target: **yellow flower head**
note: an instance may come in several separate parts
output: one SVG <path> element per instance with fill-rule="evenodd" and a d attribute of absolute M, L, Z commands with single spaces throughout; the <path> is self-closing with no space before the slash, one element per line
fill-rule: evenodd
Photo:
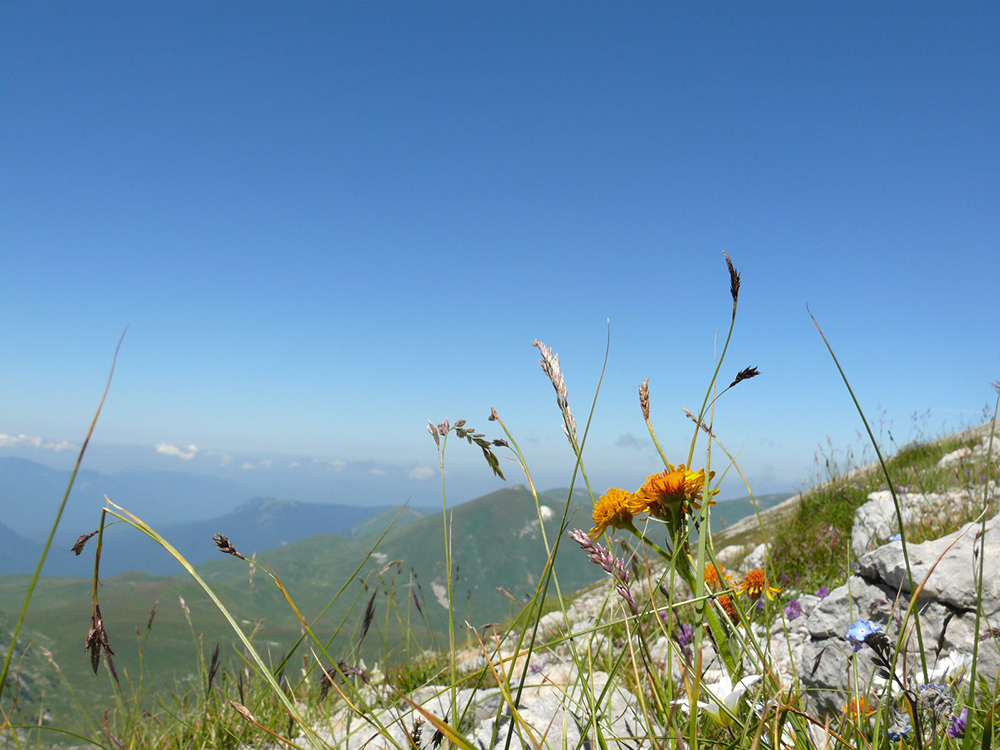
<path fill-rule="evenodd" d="M 693 509 L 700 509 L 706 481 L 704 469 L 694 472 L 687 469 L 683 464 L 674 469 L 665 471 L 660 474 L 650 475 L 645 483 L 633 497 L 631 507 L 634 515 L 645 512 L 662 519 L 670 519 L 672 509 L 676 508 L 689 515 Z M 710 490 L 709 498 L 716 493 Z M 714 475 L 713 471 L 709 476 L 709 481 Z M 710 498 L 709 504 L 715 504 Z"/>
<path fill-rule="evenodd" d="M 630 509 L 629 502 L 632 495 L 627 491 L 616 488 L 610 488 L 595 504 L 593 511 L 594 526 L 588 534 L 595 542 L 609 529 L 623 528 L 631 524 L 633 515 Z"/>
<path fill-rule="evenodd" d="M 763 569 L 753 569 L 746 574 L 743 580 L 735 587 L 736 593 L 746 593 L 750 599 L 755 600 L 759 598 L 762 594 L 766 593 L 769 600 L 773 601 L 775 593 L 780 593 L 781 589 L 773 586 L 768 583 Z"/>

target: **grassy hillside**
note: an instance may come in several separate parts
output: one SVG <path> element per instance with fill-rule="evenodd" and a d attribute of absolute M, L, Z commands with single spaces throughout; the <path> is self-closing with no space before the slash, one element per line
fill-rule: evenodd
<path fill-rule="evenodd" d="M 258 560 L 274 569 L 308 621 L 313 622 L 346 584 L 346 588 L 315 628 L 317 635 L 332 642 L 332 658 L 410 660 L 429 646 L 443 644 L 447 613 L 439 602 L 445 584 L 442 514 L 413 519 L 416 513 L 408 513 L 409 522 L 396 523 L 355 578 L 351 579 L 384 530 L 369 519 L 353 530 L 354 536 L 320 535 L 258 555 Z M 156 577 L 139 572 L 103 578 L 99 592 L 101 608 L 122 679 L 162 692 L 192 676 L 217 641 L 223 644 L 223 658 L 234 659 L 241 650 L 231 630 L 202 590 L 187 576 Z M 523 487 L 511 487 L 455 507 L 449 514 L 454 542 L 456 617 L 462 642 L 469 636 L 463 621 L 480 624 L 502 620 L 519 610 L 547 559 L 533 496 Z M 26 626 L 45 638 L 67 681 L 92 716 L 111 703 L 111 686 L 104 669 L 95 677 L 82 646 L 90 626 L 91 580 L 53 577 L 40 580 Z M 301 626 L 276 586 L 259 570 L 250 585 L 249 564 L 216 552 L 218 558 L 197 568 L 258 646 L 277 661 L 300 637 Z M 580 554 L 560 554 L 556 569 L 564 591 L 575 591 L 603 575 Z M 28 581 L 26 576 L 0 576 L 0 612 L 13 613 L 19 609 Z M 77 714 L 69 688 L 46 694 L 44 705 L 58 721 Z M 547 534 L 554 543 L 563 506 L 545 498 Z M 571 506 L 575 525 L 589 527 L 590 501 L 578 494 Z M 374 592 L 376 617 L 363 643 L 358 642 L 363 610 Z M 154 603 L 157 609 L 140 662 L 140 650 Z M 79 561 L 93 567 L 93 541 Z M 190 625 L 180 600 L 182 596 L 190 613 Z M 241 539 L 232 537 L 232 543 L 241 549 Z"/>

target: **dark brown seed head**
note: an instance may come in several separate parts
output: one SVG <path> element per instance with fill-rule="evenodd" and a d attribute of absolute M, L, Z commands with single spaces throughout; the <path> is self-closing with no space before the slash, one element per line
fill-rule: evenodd
<path fill-rule="evenodd" d="M 730 388 L 743 381 L 750 379 L 759 375 L 759 371 L 757 367 L 749 367 L 740 371 L 732 383 L 728 387 Z"/>
<path fill-rule="evenodd" d="M 94 531 L 80 536 L 72 547 L 72 551 L 78 556 L 81 554 L 87 541 L 98 533 L 99 529 Z"/>
<path fill-rule="evenodd" d="M 243 560 L 246 560 L 245 556 L 238 552 L 227 536 L 220 534 L 214 534 L 213 540 L 218 549 L 222 552 L 236 557 Z"/>
<path fill-rule="evenodd" d="M 367 633 L 373 621 L 375 609 L 375 598 L 377 594 L 377 590 L 372 593 L 365 611 L 361 640 L 363 640 Z"/>
<path fill-rule="evenodd" d="M 649 420 L 650 412 L 649 390 L 648 379 L 647 377 L 639 387 L 639 396 L 640 406 L 644 420 Z"/>
<path fill-rule="evenodd" d="M 740 275 L 736 270 L 728 254 L 724 252 L 725 258 L 729 272 L 731 281 L 731 294 L 735 303 L 737 300 L 740 287 Z"/>

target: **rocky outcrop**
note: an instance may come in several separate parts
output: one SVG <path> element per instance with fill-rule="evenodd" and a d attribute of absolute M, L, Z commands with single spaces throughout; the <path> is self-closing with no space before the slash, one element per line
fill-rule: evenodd
<path fill-rule="evenodd" d="M 949 518 L 959 515 L 970 515 L 969 510 L 983 505 L 983 489 L 979 488 L 974 490 L 954 489 L 944 493 L 926 493 L 902 492 L 897 495 L 900 507 L 900 513 L 905 527 L 909 528 L 918 522 L 924 526 L 945 525 Z M 891 539 L 899 531 L 898 520 L 892 495 L 888 489 L 868 494 L 868 502 L 856 510 L 851 539 L 853 553 L 859 558 L 869 551 Z M 998 495 L 996 484 L 990 483 L 988 492 L 991 500 L 995 500 Z"/>
<path fill-rule="evenodd" d="M 906 571 L 902 542 L 892 542 L 862 556 L 856 571 L 843 586 L 836 589 L 813 610 L 806 621 L 809 638 L 800 651 L 797 663 L 798 674 L 812 701 L 827 712 L 841 709 L 848 695 L 879 682 L 866 649 L 856 653 L 844 638 L 851 623 L 864 618 L 884 628 L 894 643 L 903 628 L 903 651 L 897 663 L 898 669 L 917 684 L 961 677 L 970 665 L 975 643 L 980 640 L 977 673 L 995 684 L 1000 666 L 1000 641 L 993 638 L 987 621 L 1000 611 L 1000 579 L 994 575 L 1000 564 L 1000 515 L 987 521 L 984 535 L 980 523 L 970 523 L 955 532 L 932 541 L 907 546 L 913 585 Z M 914 591 L 920 592 L 915 608 L 919 619 L 907 615 Z M 977 605 L 982 601 L 982 619 L 976 632 Z M 979 588 L 980 557 L 986 573 Z M 921 644 L 926 660 L 926 676 L 920 656 Z"/>

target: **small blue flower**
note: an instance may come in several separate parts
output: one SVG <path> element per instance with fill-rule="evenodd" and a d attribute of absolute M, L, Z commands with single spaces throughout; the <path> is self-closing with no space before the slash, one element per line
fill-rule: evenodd
<path fill-rule="evenodd" d="M 894 542 L 901 541 L 902 537 L 900 533 L 896 533 L 896 534 L 891 535 L 888 540 L 890 542 Z"/>
<path fill-rule="evenodd" d="M 964 738 L 967 725 L 968 712 L 968 708 L 963 708 L 959 714 L 952 717 L 950 726 L 947 730 L 947 734 L 950 738 L 957 739 Z"/>
<path fill-rule="evenodd" d="M 901 728 L 891 727 L 887 731 L 888 739 L 892 742 L 899 742 L 909 736 L 911 728 L 909 725 Z"/>
<path fill-rule="evenodd" d="M 854 652 L 860 651 L 865 641 L 868 636 L 878 632 L 882 632 L 883 628 L 868 620 L 859 620 L 849 627 L 845 637 L 852 645 Z"/>

